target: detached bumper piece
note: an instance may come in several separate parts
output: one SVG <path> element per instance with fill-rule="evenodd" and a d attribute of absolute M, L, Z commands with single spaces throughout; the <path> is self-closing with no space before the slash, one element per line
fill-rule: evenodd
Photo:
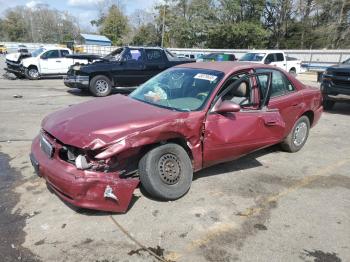
<path fill-rule="evenodd" d="M 69 75 L 64 78 L 64 84 L 68 87 L 72 88 L 87 89 L 89 86 L 89 76 L 71 75 Z"/>
<path fill-rule="evenodd" d="M 45 140 L 51 144 L 54 153 L 51 158 L 46 149 L 44 150 L 41 137 L 41 133 L 33 142 L 31 152 L 31 160 L 33 165 L 39 176 L 43 177 L 47 183 L 59 197 L 65 201 L 70 203 L 75 206 L 90 209 L 115 212 L 126 212 L 133 196 L 133 192 L 139 183 L 139 179 L 133 178 L 120 178 L 118 172 L 108 173 L 84 170 L 79 170 L 73 165 L 60 159 L 58 151 L 63 147 L 53 139 L 45 136 Z"/>

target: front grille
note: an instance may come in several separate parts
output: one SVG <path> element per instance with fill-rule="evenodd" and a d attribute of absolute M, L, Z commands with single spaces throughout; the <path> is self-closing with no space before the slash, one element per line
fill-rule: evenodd
<path fill-rule="evenodd" d="M 350 77 L 350 72 L 335 72 L 334 74 L 335 76 L 346 77 Z"/>
<path fill-rule="evenodd" d="M 336 85 L 341 86 L 345 86 L 350 88 L 350 81 L 343 80 L 333 79 L 332 82 Z"/>

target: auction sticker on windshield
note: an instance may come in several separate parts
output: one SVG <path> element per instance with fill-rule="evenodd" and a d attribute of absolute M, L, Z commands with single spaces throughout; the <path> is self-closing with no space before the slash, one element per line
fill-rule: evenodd
<path fill-rule="evenodd" d="M 216 80 L 217 78 L 217 76 L 208 74 L 199 73 L 193 77 L 196 79 L 206 80 L 212 82 Z"/>

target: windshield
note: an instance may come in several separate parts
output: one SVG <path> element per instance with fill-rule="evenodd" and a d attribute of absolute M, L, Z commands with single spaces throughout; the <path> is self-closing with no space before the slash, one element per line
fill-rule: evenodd
<path fill-rule="evenodd" d="M 121 55 L 124 49 L 123 48 L 119 48 L 115 50 L 110 53 L 104 57 L 103 58 L 107 60 L 114 61 L 119 61 L 121 59 Z"/>
<path fill-rule="evenodd" d="M 216 59 L 219 54 L 217 53 L 213 53 L 203 56 L 203 59 Z"/>
<path fill-rule="evenodd" d="M 262 60 L 266 54 L 264 53 L 248 53 L 244 55 L 240 60 L 241 61 L 262 61 Z"/>
<path fill-rule="evenodd" d="M 157 106 L 179 111 L 196 111 L 202 109 L 213 91 L 224 75 L 224 73 L 219 71 L 202 69 L 182 68 L 172 68 L 161 73 L 151 79 L 142 85 L 129 95 L 131 98 Z"/>
<path fill-rule="evenodd" d="M 45 51 L 45 49 L 44 48 L 40 48 L 35 50 L 30 54 L 34 57 L 36 57 L 41 54 L 41 53 Z"/>

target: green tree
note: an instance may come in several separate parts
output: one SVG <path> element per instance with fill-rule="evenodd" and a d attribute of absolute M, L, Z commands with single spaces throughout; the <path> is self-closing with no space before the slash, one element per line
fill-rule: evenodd
<path fill-rule="evenodd" d="M 10 9 L 6 11 L 5 17 L 3 21 L 4 30 L 5 30 L 9 40 L 12 41 L 24 41 L 28 40 L 28 28 L 24 17 L 21 9 L 17 8 L 15 9 Z"/>
<path fill-rule="evenodd" d="M 268 32 L 264 29 L 262 25 L 254 22 L 237 22 L 239 23 L 226 24 L 222 24 L 217 26 L 210 31 L 208 36 L 208 40 L 207 47 L 212 48 L 244 48 L 262 48 L 266 47 L 267 42 L 268 38 Z"/>
<path fill-rule="evenodd" d="M 105 19 L 103 19 L 100 30 L 100 33 L 104 35 L 110 39 L 115 45 L 121 45 L 123 42 L 122 37 L 127 33 L 129 29 L 128 20 L 126 16 L 124 16 L 122 12 L 118 6 L 114 5 L 112 5 L 109 9 Z"/>
<path fill-rule="evenodd" d="M 154 24 L 150 23 L 149 23 L 145 25 L 141 25 L 137 30 L 133 38 L 132 42 L 134 45 L 159 46 L 161 45 L 161 34 L 157 29 Z"/>

